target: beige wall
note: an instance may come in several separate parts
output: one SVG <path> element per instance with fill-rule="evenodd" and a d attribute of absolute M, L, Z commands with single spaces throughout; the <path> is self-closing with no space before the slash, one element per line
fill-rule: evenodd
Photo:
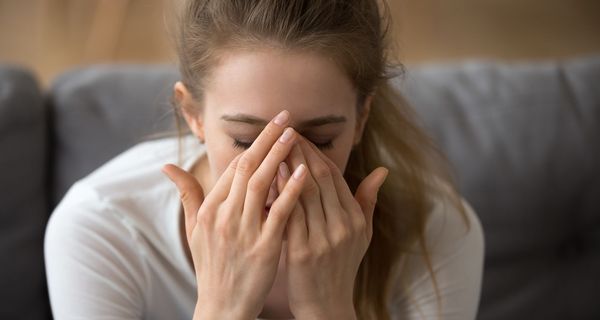
<path fill-rule="evenodd" d="M 394 29 L 395 38 L 399 48 L 398 56 L 407 63 L 456 60 L 476 57 L 511 60 L 559 58 L 600 52 L 600 1 L 596 0 L 389 0 L 395 22 Z M 0 0 L 0 62 L 10 62 L 22 64 L 34 69 L 45 84 L 59 73 L 71 67 L 83 64 L 105 62 L 168 62 L 174 60 L 163 17 L 163 8 L 174 0 Z"/>
<path fill-rule="evenodd" d="M 508 59 L 524 59 L 557 58 L 596 52 L 600 53 L 600 1 L 596 0 L 390 0 L 391 6 L 396 17 L 398 36 L 401 46 L 401 56 L 410 61 L 451 60 L 473 57 Z"/>

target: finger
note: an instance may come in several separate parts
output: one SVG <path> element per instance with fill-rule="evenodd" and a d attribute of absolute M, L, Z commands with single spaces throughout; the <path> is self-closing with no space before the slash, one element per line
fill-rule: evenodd
<path fill-rule="evenodd" d="M 261 223 L 263 220 L 263 213 L 265 209 L 265 204 L 274 179 L 277 174 L 280 163 L 285 160 L 294 144 L 297 135 L 292 128 L 287 128 L 271 148 L 269 152 L 254 173 L 248 183 L 242 216 L 242 224 L 244 229 L 251 230 L 260 231 Z"/>
<path fill-rule="evenodd" d="M 366 220 L 361 208 L 355 198 L 338 166 L 328 157 L 321 152 L 317 147 L 312 144 L 309 144 L 312 148 L 330 168 L 340 203 L 347 213 L 349 218 L 349 220 L 354 228 L 361 228 L 361 226 L 366 226 Z M 372 230 L 370 227 L 368 230 Z"/>
<path fill-rule="evenodd" d="M 377 200 L 377 194 L 381 186 L 385 180 L 388 174 L 388 170 L 383 167 L 379 167 L 371 172 L 359 185 L 356 192 L 355 197 L 361 208 L 364 215 L 370 239 L 372 228 L 372 224 L 373 214 Z"/>
<path fill-rule="evenodd" d="M 287 162 L 281 162 L 278 169 L 277 186 L 278 194 L 281 194 L 285 185 L 289 179 L 290 175 L 289 169 L 286 163 Z"/>
<path fill-rule="evenodd" d="M 317 147 L 312 144 L 308 144 L 320 157 L 328 166 L 332 175 L 332 178 L 338 194 L 338 198 L 342 207 L 344 207 L 347 212 L 351 212 L 353 205 L 355 201 L 354 197 L 342 173 L 337 165 L 328 157 L 321 152 Z"/>
<path fill-rule="evenodd" d="M 299 141 L 300 146 L 307 161 L 308 167 L 315 180 L 319 187 L 322 204 L 327 224 L 330 230 L 334 227 L 346 225 L 349 219 L 340 203 L 330 168 L 310 146 L 311 142 L 303 138 L 302 137 Z"/>
<path fill-rule="evenodd" d="M 326 237 L 326 223 L 318 184 L 317 184 L 309 170 L 300 199 L 302 205 L 306 216 L 309 238 L 319 241 Z M 306 164 L 307 162 L 299 145 L 297 143 L 292 149 L 288 158 L 290 162 L 289 166 L 292 168 L 296 168 L 301 164 Z"/>
<path fill-rule="evenodd" d="M 286 224 L 287 232 L 288 246 L 292 247 L 299 246 L 305 246 L 307 238 L 307 232 L 308 232 L 306 224 L 305 215 L 302 207 L 297 200 L 294 208 L 290 214 L 287 225 Z M 277 180 L 278 193 L 281 194 L 284 187 L 290 178 L 289 168 L 286 162 L 282 162 L 279 167 L 279 172 Z"/>
<path fill-rule="evenodd" d="M 293 210 L 290 214 L 286 228 L 287 228 L 288 251 L 293 250 L 302 249 L 306 249 L 307 245 L 308 237 L 308 230 L 305 211 L 300 203 L 297 200 Z M 288 258 L 290 256 L 288 252 Z"/>
<path fill-rule="evenodd" d="M 296 206 L 299 197 L 302 191 L 304 182 L 306 181 L 308 171 L 305 165 L 300 165 L 294 172 L 279 196 L 274 202 L 270 210 L 269 215 L 264 224 L 263 231 L 266 237 L 277 241 L 281 241 L 289 217 Z"/>
<path fill-rule="evenodd" d="M 174 183 L 179 191 L 180 197 L 184 210 L 186 233 L 188 240 L 195 225 L 197 220 L 197 214 L 204 199 L 204 193 L 202 188 L 194 176 L 176 166 L 171 164 L 167 164 L 162 168 L 162 172 Z"/>
<path fill-rule="evenodd" d="M 214 186 L 210 191 L 206 197 L 205 201 L 210 201 L 213 203 L 220 203 L 224 201 L 228 196 L 237 166 L 239 160 L 243 154 L 243 152 L 235 157 L 230 163 L 226 169 L 221 175 Z"/>
<path fill-rule="evenodd" d="M 252 144 L 249 149 L 245 151 L 243 155 L 239 160 L 237 164 L 235 173 L 228 198 L 233 205 L 238 205 L 240 210 L 242 208 L 246 194 L 248 181 L 258 167 L 262 162 L 275 142 L 279 139 L 289 121 L 289 112 L 284 110 L 275 117 L 267 125 Z"/>

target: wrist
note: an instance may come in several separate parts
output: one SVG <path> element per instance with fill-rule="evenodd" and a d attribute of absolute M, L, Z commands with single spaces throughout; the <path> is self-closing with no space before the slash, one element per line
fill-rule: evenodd
<path fill-rule="evenodd" d="M 220 307 L 214 304 L 197 302 L 196 306 L 194 311 L 193 320 L 219 320 L 223 319 L 242 320 L 253 320 L 256 318 L 251 315 L 251 312 L 242 309 L 236 308 Z"/>
<path fill-rule="evenodd" d="M 321 319 L 326 320 L 332 319 L 349 320 L 355 320 L 357 319 L 353 304 L 348 305 L 336 307 L 326 306 L 311 308 L 306 309 L 293 312 L 295 318 L 300 320 L 304 319 L 319 320 Z"/>

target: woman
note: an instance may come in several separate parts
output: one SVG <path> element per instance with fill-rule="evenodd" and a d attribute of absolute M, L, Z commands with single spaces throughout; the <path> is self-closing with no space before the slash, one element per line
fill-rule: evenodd
<path fill-rule="evenodd" d="M 173 86 L 176 105 L 192 135 L 147 142 L 134 147 L 74 185 L 54 212 L 47 230 L 45 248 L 50 297 L 55 318 L 166 319 L 403 319 L 474 319 L 477 308 L 483 260 L 483 239 L 478 219 L 452 186 L 436 148 L 416 124 L 409 109 L 387 84 L 391 67 L 386 59 L 386 10 L 374 0 L 186 0 L 178 21 L 177 44 L 182 80 Z"/>

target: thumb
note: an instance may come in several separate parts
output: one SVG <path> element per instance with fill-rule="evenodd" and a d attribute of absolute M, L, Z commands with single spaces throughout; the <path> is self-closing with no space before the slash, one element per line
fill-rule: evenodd
<path fill-rule="evenodd" d="M 355 194 L 355 198 L 362 210 L 367 224 L 367 230 L 369 230 L 369 239 L 372 233 L 372 226 L 373 214 L 377 200 L 377 194 L 380 188 L 387 176 L 389 171 L 383 167 L 379 167 L 371 172 L 359 185 Z"/>
<path fill-rule="evenodd" d="M 184 209 L 186 233 L 188 237 L 188 242 L 192 232 L 196 223 L 197 214 L 204 199 L 204 193 L 202 187 L 193 175 L 172 164 L 167 164 L 162 168 L 162 172 L 174 183 L 179 191 L 181 201 Z"/>

